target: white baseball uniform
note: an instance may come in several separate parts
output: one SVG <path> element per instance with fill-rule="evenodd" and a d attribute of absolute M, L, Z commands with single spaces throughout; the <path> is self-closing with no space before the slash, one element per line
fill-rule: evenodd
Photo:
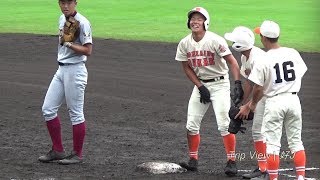
<path fill-rule="evenodd" d="M 230 107 L 230 82 L 228 73 L 229 69 L 226 62 L 222 57 L 231 54 L 225 39 L 218 35 L 207 30 L 204 36 L 198 43 L 193 38 L 191 33 L 181 40 L 178 46 L 175 59 L 178 61 L 188 61 L 188 63 L 200 80 L 207 80 L 214 79 L 214 82 L 202 82 L 205 87 L 210 91 L 211 99 L 217 122 L 218 128 L 222 136 L 229 135 L 228 128 L 230 120 L 228 114 Z M 204 104 L 200 102 L 200 94 L 198 89 L 195 85 L 189 101 L 187 123 L 186 128 L 193 134 L 198 134 L 200 129 L 200 125 L 203 117 L 211 103 Z"/>
<path fill-rule="evenodd" d="M 262 132 L 265 134 L 267 142 L 267 154 L 272 154 L 279 155 L 281 144 L 282 128 L 284 124 L 286 132 L 289 148 L 293 153 L 305 149 L 301 140 L 302 120 L 300 99 L 297 95 L 301 87 L 301 80 L 307 69 L 306 65 L 298 52 L 291 48 L 281 47 L 276 49 L 272 49 L 267 52 L 268 59 L 269 60 L 255 65 L 249 77 L 250 80 L 256 84 L 264 87 L 264 94 L 266 97 L 265 108 Z"/>
<path fill-rule="evenodd" d="M 259 63 L 262 61 L 267 61 L 266 56 L 266 52 L 261 49 L 257 47 L 253 46 L 250 52 L 249 58 L 247 60 L 247 57 L 243 55 L 241 57 L 241 64 L 240 73 L 243 77 L 247 79 L 249 75 L 255 64 Z M 252 135 L 254 142 L 259 141 L 265 141 L 265 138 L 261 131 L 262 124 L 264 111 L 265 105 L 265 97 L 263 97 L 258 103 L 256 107 L 256 109 L 254 115 L 252 127 Z"/>
<path fill-rule="evenodd" d="M 58 56 L 57 60 L 59 63 L 59 67 L 54 76 L 51 82 L 49 87 L 42 107 L 42 111 L 45 119 L 47 121 L 54 119 L 57 115 L 58 110 L 65 98 L 67 105 L 71 121 L 73 125 L 79 124 L 85 121 L 83 110 L 84 100 L 84 94 L 88 76 L 87 70 L 85 64 L 87 57 L 86 55 L 80 55 L 76 53 L 71 49 L 67 47 L 59 45 L 58 46 Z M 89 43 L 92 44 L 92 34 L 90 22 L 82 15 L 79 12 L 73 17 L 80 22 L 80 33 L 78 38 L 73 43 L 84 45 Z M 59 19 L 59 23 L 60 37 L 62 34 L 63 27 L 66 20 L 65 15 L 61 15 Z"/>

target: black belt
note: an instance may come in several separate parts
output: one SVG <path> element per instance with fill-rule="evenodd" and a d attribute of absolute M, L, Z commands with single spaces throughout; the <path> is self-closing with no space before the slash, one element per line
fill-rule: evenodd
<path fill-rule="evenodd" d="M 84 62 L 72 63 L 66 63 L 58 62 L 59 66 L 64 66 L 73 65 L 81 63 L 85 63 Z"/>
<path fill-rule="evenodd" d="M 224 79 L 224 76 L 218 76 L 220 77 L 216 77 L 211 79 L 206 80 L 200 79 L 201 81 L 206 83 L 209 82 L 213 82 L 218 81 Z"/>
<path fill-rule="evenodd" d="M 293 95 L 297 94 L 297 92 L 291 92 L 292 96 Z M 284 93 L 280 93 L 275 95 L 274 96 L 280 95 L 278 94 L 282 94 Z M 290 93 L 289 91 L 288 93 Z"/>

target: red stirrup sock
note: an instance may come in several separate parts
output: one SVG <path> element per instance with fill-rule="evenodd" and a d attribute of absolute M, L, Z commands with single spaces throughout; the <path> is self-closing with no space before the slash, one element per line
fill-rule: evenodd
<path fill-rule="evenodd" d="M 193 135 L 189 135 L 188 133 L 187 137 L 188 141 L 189 153 L 190 160 L 191 158 L 198 159 L 198 152 L 200 141 L 200 134 Z"/>
<path fill-rule="evenodd" d="M 265 172 L 267 167 L 266 152 L 266 143 L 262 141 L 257 141 L 255 142 L 254 143 L 254 144 L 256 152 L 258 164 L 260 171 Z"/>
<path fill-rule="evenodd" d="M 276 179 L 274 178 L 278 178 L 278 174 L 279 164 L 280 162 L 279 155 L 269 154 L 267 154 L 267 169 L 270 179 L 271 180 Z"/>
<path fill-rule="evenodd" d="M 235 153 L 236 139 L 235 134 L 229 134 L 225 136 L 223 136 L 223 141 L 225 148 L 225 150 L 227 155 L 227 159 L 230 160 L 235 161 Z"/>
<path fill-rule="evenodd" d="M 58 152 L 63 152 L 64 150 L 62 143 L 61 132 L 61 128 L 60 121 L 58 117 L 58 116 L 52 120 L 46 121 L 48 131 L 52 141 L 53 145 L 52 144 L 52 149 Z"/>
<path fill-rule="evenodd" d="M 294 162 L 296 171 L 296 175 L 298 179 L 299 175 L 300 175 L 304 177 L 305 177 L 305 169 L 306 159 L 305 150 L 300 150 L 302 151 L 295 152 L 294 157 Z"/>
<path fill-rule="evenodd" d="M 86 129 L 85 122 L 75 125 L 73 125 L 73 149 L 76 153 L 78 157 L 82 158 L 82 152 L 84 140 L 85 135 L 86 131 Z"/>

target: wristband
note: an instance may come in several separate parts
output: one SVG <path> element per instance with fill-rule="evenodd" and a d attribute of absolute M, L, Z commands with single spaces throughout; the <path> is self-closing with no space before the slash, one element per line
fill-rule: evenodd
<path fill-rule="evenodd" d="M 64 42 L 63 46 L 64 45 L 66 47 L 70 48 L 73 43 L 71 42 Z"/>

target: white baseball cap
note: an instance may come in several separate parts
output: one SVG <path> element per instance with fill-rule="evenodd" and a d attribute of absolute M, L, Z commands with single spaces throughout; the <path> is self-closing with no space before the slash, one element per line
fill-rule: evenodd
<path fill-rule="evenodd" d="M 249 28 L 242 26 L 238 26 L 230 33 L 225 33 L 224 38 L 232 42 L 234 42 L 232 46 L 233 49 L 239 52 L 247 50 L 252 48 L 254 44 L 255 40 L 254 34 Z"/>
<path fill-rule="evenodd" d="M 260 27 L 255 28 L 255 33 L 260 34 L 266 37 L 271 38 L 278 38 L 280 34 L 280 28 L 278 24 L 273 21 L 267 20 L 265 20 Z"/>

